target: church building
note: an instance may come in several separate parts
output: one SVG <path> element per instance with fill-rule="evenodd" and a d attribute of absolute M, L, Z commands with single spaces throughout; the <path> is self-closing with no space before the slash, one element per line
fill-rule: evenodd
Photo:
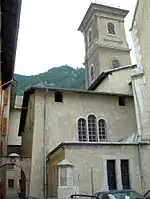
<path fill-rule="evenodd" d="M 20 107 L 20 98 L 16 99 L 15 109 L 11 112 L 7 137 L 8 143 L 6 149 L 10 153 L 18 153 L 20 157 L 16 157 L 17 163 L 24 172 L 24 186 L 20 189 L 29 197 L 67 199 L 70 195 L 75 193 L 86 194 L 93 194 L 96 192 L 112 190 L 132 189 L 138 192 L 144 193 L 149 190 L 150 174 L 150 93 L 149 85 L 150 83 L 150 63 L 149 59 L 150 49 L 148 44 L 150 43 L 150 23 L 149 0 L 138 0 L 133 19 L 131 30 L 135 47 L 137 65 L 131 65 L 130 50 L 126 38 L 124 25 L 124 21 L 129 11 L 119 8 L 95 3 L 91 3 L 78 29 L 83 34 L 85 43 L 85 60 L 84 60 L 86 84 L 86 90 L 79 90 L 32 87 L 25 90 L 21 110 Z M 3 157 L 0 162 L 9 161 L 9 157 Z M 15 128 L 11 126 L 17 121 Z M 17 107 L 17 99 L 19 104 Z"/>
<path fill-rule="evenodd" d="M 144 130 L 138 133 L 139 124 L 135 102 L 138 103 L 135 99 L 140 97 L 135 94 L 135 89 L 134 82 L 138 80 L 132 75 L 138 66 L 131 64 L 130 57 L 130 50 L 126 38 L 124 26 L 124 21 L 129 11 L 109 6 L 92 3 L 87 12 L 79 27 L 79 31 L 83 32 L 85 43 L 85 51 L 86 91 L 32 87 L 25 90 L 24 95 L 20 121 L 19 134 L 22 138 L 21 156 L 26 157 L 31 157 L 30 174 L 30 182 L 27 187 L 29 195 L 42 198 L 43 194 L 49 198 L 67 198 L 73 193 L 79 193 L 90 194 L 97 191 L 120 189 L 133 189 L 139 192 L 143 193 L 149 189 L 150 169 L 150 159 L 149 155 L 150 149 L 150 134 L 146 134 Z"/>

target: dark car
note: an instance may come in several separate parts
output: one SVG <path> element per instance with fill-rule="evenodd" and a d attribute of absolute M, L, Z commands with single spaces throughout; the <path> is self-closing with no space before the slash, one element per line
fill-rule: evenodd
<path fill-rule="evenodd" d="M 94 195 L 100 199 L 135 199 L 137 198 L 140 199 L 138 198 L 145 199 L 145 198 L 150 199 L 146 197 L 146 196 L 139 193 L 135 191 L 131 190 L 120 190 L 122 191 L 117 190 L 116 191 L 100 192 L 95 193 Z M 148 195 L 148 192 L 147 193 Z"/>
<path fill-rule="evenodd" d="M 148 191 L 144 194 L 144 196 L 146 199 L 150 199 L 150 190 Z"/>
<path fill-rule="evenodd" d="M 143 195 L 135 191 L 131 190 L 124 190 L 118 191 L 120 190 L 116 190 L 114 191 L 98 192 L 97 191 L 94 195 L 82 194 L 74 194 L 69 197 L 72 199 L 80 199 L 78 198 L 89 199 L 87 198 L 94 199 L 92 198 L 97 199 L 150 199 L 150 190 L 146 192 L 147 193 Z"/>

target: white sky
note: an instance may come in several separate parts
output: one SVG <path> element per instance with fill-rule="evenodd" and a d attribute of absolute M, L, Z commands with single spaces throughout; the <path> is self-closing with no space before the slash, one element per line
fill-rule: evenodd
<path fill-rule="evenodd" d="M 31 75 L 40 73 L 44 72 L 53 67 L 67 64 L 75 68 L 78 67 L 83 67 L 82 63 L 84 62 L 84 42 L 83 35 L 77 30 L 92 0 L 22 0 L 22 6 L 20 22 L 20 27 L 18 39 L 18 43 L 16 59 L 15 73 L 27 75 Z M 127 34 L 127 39 L 129 43 L 130 49 L 132 46 L 132 42 L 129 30 L 131 24 L 133 12 L 136 4 L 136 0 L 105 0 L 101 1 L 97 0 L 92 2 L 105 3 L 116 6 L 121 6 L 119 8 L 128 9 L 132 12 L 126 17 L 126 21 L 125 25 Z M 134 62 L 134 56 L 132 56 L 132 61 Z"/>

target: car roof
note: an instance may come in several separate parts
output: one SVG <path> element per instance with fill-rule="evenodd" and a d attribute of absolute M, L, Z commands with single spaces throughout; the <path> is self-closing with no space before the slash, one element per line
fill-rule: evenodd
<path fill-rule="evenodd" d="M 107 191 L 97 192 L 94 194 L 98 194 L 109 193 L 119 193 L 132 192 L 137 192 L 133 190 L 129 190 L 127 189 L 125 190 L 115 190 Z"/>

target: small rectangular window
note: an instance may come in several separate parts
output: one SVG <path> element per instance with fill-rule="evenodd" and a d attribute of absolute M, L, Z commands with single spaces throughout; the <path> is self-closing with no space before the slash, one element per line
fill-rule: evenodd
<path fill-rule="evenodd" d="M 14 188 L 14 179 L 8 179 L 8 188 Z"/>
<path fill-rule="evenodd" d="M 63 102 L 63 93 L 61 92 L 55 92 L 55 102 Z"/>
<path fill-rule="evenodd" d="M 129 161 L 127 160 L 121 160 L 121 171 L 122 181 L 122 185 L 123 189 L 130 189 L 130 185 L 129 172 Z"/>
<path fill-rule="evenodd" d="M 62 167 L 60 170 L 60 186 L 67 186 L 67 168 L 66 167 Z"/>
<path fill-rule="evenodd" d="M 107 174 L 108 184 L 109 190 L 113 190 L 117 189 L 116 178 L 116 171 L 115 164 L 115 160 L 107 160 Z"/>
<path fill-rule="evenodd" d="M 118 101 L 119 99 L 119 106 L 125 106 L 126 105 L 125 101 L 125 97 L 123 96 L 119 96 Z"/>

